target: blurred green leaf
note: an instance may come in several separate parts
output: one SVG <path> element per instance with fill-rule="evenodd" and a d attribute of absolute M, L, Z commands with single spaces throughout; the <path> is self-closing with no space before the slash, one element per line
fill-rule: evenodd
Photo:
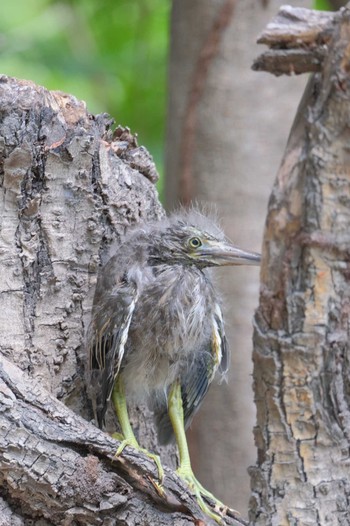
<path fill-rule="evenodd" d="M 314 0 L 314 9 L 322 11 L 330 11 L 334 9 L 328 0 Z"/>
<path fill-rule="evenodd" d="M 107 112 L 120 124 L 128 126 L 139 135 L 140 143 L 145 144 L 154 156 L 161 171 L 164 137 L 166 69 L 168 42 L 168 27 L 170 0 L 18 0 L 3 3 L 0 21 L 0 58 L 1 72 L 13 76 L 30 79 L 50 89 L 66 91 L 86 101 L 89 110 L 94 113 Z"/>

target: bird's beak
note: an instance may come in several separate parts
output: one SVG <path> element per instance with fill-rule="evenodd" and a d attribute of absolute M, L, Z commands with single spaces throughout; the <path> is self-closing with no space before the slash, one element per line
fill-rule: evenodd
<path fill-rule="evenodd" d="M 243 250 L 225 241 L 218 243 L 212 244 L 207 243 L 203 245 L 203 252 L 206 258 L 211 260 L 212 264 L 220 266 L 231 265 L 259 265 L 261 260 L 260 254 Z"/>

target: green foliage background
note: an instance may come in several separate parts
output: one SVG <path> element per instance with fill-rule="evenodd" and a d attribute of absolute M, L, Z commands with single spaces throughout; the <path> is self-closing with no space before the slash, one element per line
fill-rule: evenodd
<path fill-rule="evenodd" d="M 169 32 L 170 0 L 17 0 L 2 2 L 0 22 L 0 72 L 8 75 L 31 80 L 48 88 L 68 92 L 86 101 L 89 110 L 93 113 L 108 112 L 120 124 L 127 126 L 139 134 L 139 141 L 147 147 L 153 155 L 159 170 L 162 166 L 165 106 L 166 65 Z"/>
<path fill-rule="evenodd" d="M 328 0 L 314 0 L 314 9 L 321 10 L 332 10 L 332 7 Z"/>

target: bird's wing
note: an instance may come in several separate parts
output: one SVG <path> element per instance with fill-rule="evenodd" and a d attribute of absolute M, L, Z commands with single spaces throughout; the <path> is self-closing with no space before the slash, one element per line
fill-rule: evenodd
<path fill-rule="evenodd" d="M 189 426 L 195 413 L 196 413 L 202 402 L 214 377 L 217 370 L 224 375 L 227 371 L 228 367 L 228 348 L 224 328 L 221 310 L 219 306 L 217 305 L 213 319 L 212 326 L 212 333 L 208 348 L 198 353 L 195 362 L 181 382 L 184 415 L 185 429 Z"/>
<path fill-rule="evenodd" d="M 224 331 L 222 315 L 219 306 L 217 306 L 212 324 L 212 332 L 211 337 L 204 348 L 195 353 L 192 363 L 184 377 L 181 380 L 181 388 L 185 428 L 189 427 L 193 417 L 199 408 L 218 369 L 224 375 L 227 371 L 229 363 L 229 356 L 227 342 Z M 173 432 L 170 420 L 167 414 L 167 408 L 162 407 L 162 410 L 156 410 L 156 420 L 158 431 L 159 441 L 164 444 L 168 443 L 173 437 Z"/>
<path fill-rule="evenodd" d="M 95 414 L 99 427 L 103 425 L 108 403 L 112 395 L 114 384 L 122 363 L 131 321 L 138 297 L 137 286 L 123 279 L 108 295 L 96 301 L 93 309 L 91 326 L 89 330 L 88 343 L 90 377 L 89 381 Z"/>

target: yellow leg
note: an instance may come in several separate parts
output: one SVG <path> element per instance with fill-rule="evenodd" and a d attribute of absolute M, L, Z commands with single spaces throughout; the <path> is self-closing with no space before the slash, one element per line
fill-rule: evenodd
<path fill-rule="evenodd" d="M 117 416 L 122 432 L 122 436 L 118 433 L 112 434 L 118 440 L 122 439 L 121 443 L 117 450 L 116 456 L 120 456 L 126 446 L 130 446 L 138 450 L 146 455 L 154 461 L 158 470 L 159 483 L 162 484 L 164 477 L 164 471 L 159 456 L 151 453 L 145 449 L 140 447 L 135 436 L 129 420 L 124 388 L 121 378 L 118 378 L 115 383 L 112 395 L 112 399 Z M 159 485 L 157 490 L 162 491 Z"/>
<path fill-rule="evenodd" d="M 204 513 L 221 524 L 221 516 L 210 509 L 203 499 L 203 496 L 208 498 L 215 503 L 215 509 L 223 513 L 227 512 L 227 507 L 202 486 L 196 478 L 192 470 L 187 441 L 185 433 L 183 407 L 182 403 L 181 388 L 180 382 L 175 382 L 170 389 L 168 400 L 168 409 L 169 415 L 173 428 L 179 452 L 179 467 L 177 470 L 178 475 L 187 483 L 196 496 L 198 504 Z"/>

